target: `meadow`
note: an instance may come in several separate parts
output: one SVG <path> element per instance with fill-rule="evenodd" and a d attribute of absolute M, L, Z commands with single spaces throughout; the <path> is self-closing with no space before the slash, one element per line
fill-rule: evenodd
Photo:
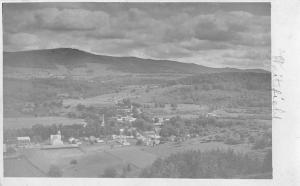
<path fill-rule="evenodd" d="M 13 129 L 30 128 L 36 124 L 41 124 L 47 126 L 54 124 L 60 125 L 60 124 L 64 125 L 81 124 L 81 125 L 85 124 L 85 121 L 82 119 L 76 118 L 56 117 L 18 117 L 8 118 L 4 117 L 4 121 L 5 125 L 4 124 L 4 129 Z"/>

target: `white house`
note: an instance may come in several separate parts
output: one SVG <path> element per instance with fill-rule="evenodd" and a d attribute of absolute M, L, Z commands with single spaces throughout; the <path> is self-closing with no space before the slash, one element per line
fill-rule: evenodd
<path fill-rule="evenodd" d="M 55 135 L 51 135 L 50 138 L 51 145 L 63 145 L 63 143 L 61 139 L 61 135 L 60 131 L 57 132 L 59 133 Z"/>

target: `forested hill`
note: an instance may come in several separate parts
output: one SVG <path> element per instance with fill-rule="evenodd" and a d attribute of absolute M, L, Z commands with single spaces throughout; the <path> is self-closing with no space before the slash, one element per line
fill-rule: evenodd
<path fill-rule="evenodd" d="M 165 60 L 161 60 L 145 59 L 133 57 L 116 57 L 92 54 L 87 52 L 76 49 L 66 48 L 59 48 L 55 49 L 35 50 L 30 51 L 12 52 L 4 52 L 3 59 L 4 67 L 19 67 L 34 68 L 57 69 L 57 65 L 61 65 L 67 68 L 71 69 L 79 67 L 84 67 L 88 64 L 94 64 L 103 65 L 102 69 L 106 69 L 112 72 L 141 73 L 171 73 L 194 74 L 207 73 L 230 72 L 242 72 L 247 71 L 265 73 L 266 71 L 258 69 L 241 70 L 232 68 L 212 68 L 194 64 L 192 63 L 184 63 L 173 61 Z"/>
<path fill-rule="evenodd" d="M 203 74 L 191 76 L 174 80 L 169 81 L 167 85 L 174 85 L 178 84 L 187 85 L 207 85 L 208 89 L 216 89 L 227 90 L 231 89 L 240 90 L 244 89 L 249 90 L 263 90 L 267 91 L 271 90 L 271 73 L 246 72 L 224 72 L 222 73 L 217 73 Z"/>

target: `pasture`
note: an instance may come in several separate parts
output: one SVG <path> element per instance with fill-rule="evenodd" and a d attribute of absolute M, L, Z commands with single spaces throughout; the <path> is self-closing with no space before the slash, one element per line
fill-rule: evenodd
<path fill-rule="evenodd" d="M 99 105 L 103 105 L 110 106 L 116 103 L 114 101 L 121 100 L 124 98 L 128 98 L 131 96 L 130 93 L 126 92 L 120 92 L 122 93 L 117 93 L 105 94 L 93 97 L 86 98 L 80 99 L 67 99 L 63 100 L 63 105 L 68 106 L 76 106 L 79 104 L 86 105 L 84 106 Z"/>
<path fill-rule="evenodd" d="M 146 108 L 144 109 L 145 111 L 146 112 L 157 117 L 164 117 L 169 118 L 177 116 L 179 116 L 183 118 L 198 118 L 199 116 L 200 115 L 206 113 L 208 109 L 206 106 L 204 106 L 193 104 L 178 104 L 175 110 L 171 108 L 170 104 L 166 104 L 164 108 L 158 108 L 160 107 L 154 108 L 156 107 Z"/>
<path fill-rule="evenodd" d="M 13 118 L 4 118 L 3 120 L 4 126 L 3 124 L 4 129 L 10 129 L 27 128 L 31 128 L 33 125 L 38 124 L 45 125 L 60 124 L 64 125 L 81 124 L 85 124 L 85 122 L 83 119 L 79 119 L 60 117 L 17 117 Z"/>
<path fill-rule="evenodd" d="M 150 165 L 156 160 L 157 156 L 153 154 L 143 151 L 137 147 L 133 146 L 129 147 L 125 147 L 109 150 L 106 152 L 110 154 L 115 157 L 116 157 L 125 162 L 130 163 L 134 165 L 139 168 L 143 168 Z"/>
<path fill-rule="evenodd" d="M 4 177 L 41 177 L 45 176 L 43 172 L 42 172 L 30 163 L 29 161 L 22 157 L 18 158 L 5 158 L 3 162 L 4 168 Z"/>
<path fill-rule="evenodd" d="M 151 153 L 144 151 L 135 146 L 123 147 L 115 147 L 111 149 L 108 145 L 103 144 L 101 145 L 84 145 L 78 149 L 53 149 L 49 150 L 33 149 L 27 149 L 23 152 L 24 158 L 20 160 L 11 160 L 5 161 L 5 175 L 10 176 L 19 176 L 23 175 L 34 176 L 45 176 L 49 170 L 50 166 L 53 165 L 58 166 L 61 171 L 62 171 L 63 177 L 101 177 L 105 169 L 112 167 L 117 170 L 118 174 L 121 174 L 124 167 L 129 164 L 133 165 L 131 168 L 130 177 L 134 177 L 138 174 L 139 170 L 150 165 L 155 161 L 157 156 Z M 18 166 L 19 170 L 14 173 L 15 169 L 14 166 Z M 76 165 L 70 162 L 76 160 Z M 29 173 L 23 173 L 27 168 Z"/>
<path fill-rule="evenodd" d="M 110 167 L 114 167 L 115 169 L 119 171 L 122 169 L 123 163 L 121 160 L 104 152 L 91 152 L 83 155 L 79 157 L 73 157 L 68 159 L 64 159 L 68 164 L 64 166 L 62 170 L 63 172 L 63 176 L 66 177 L 98 177 L 103 174 L 103 172 L 106 168 Z M 76 159 L 78 163 L 75 165 L 71 165 L 70 162 L 72 159 Z"/>
<path fill-rule="evenodd" d="M 226 150 L 231 149 L 239 153 L 245 153 L 249 151 L 251 146 L 250 146 L 246 144 L 242 144 L 231 146 L 233 145 L 227 145 L 221 142 L 217 142 L 201 143 L 201 140 L 198 138 L 194 138 L 181 143 L 168 143 L 162 144 L 158 146 L 152 147 L 142 147 L 141 150 L 154 154 L 159 157 L 166 157 L 172 154 L 185 151 L 192 150 L 209 151 L 218 149 L 221 150 Z"/>
<path fill-rule="evenodd" d="M 27 160 L 40 169 L 44 172 L 47 173 L 51 165 L 56 165 L 62 168 L 68 165 L 71 159 L 77 158 L 85 154 L 78 149 L 55 149 L 47 150 L 33 149 L 29 149 L 24 152 L 24 154 Z"/>

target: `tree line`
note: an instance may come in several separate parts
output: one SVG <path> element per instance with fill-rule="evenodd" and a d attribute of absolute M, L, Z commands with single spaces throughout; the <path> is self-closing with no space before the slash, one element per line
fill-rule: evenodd
<path fill-rule="evenodd" d="M 159 158 L 149 167 L 143 169 L 139 176 L 145 178 L 213 178 L 240 178 L 246 175 L 261 174 L 272 171 L 272 152 L 268 151 L 263 161 L 251 157 L 247 154 L 236 153 L 232 150 L 223 151 L 219 150 L 215 150 L 204 152 L 192 150 L 192 151 L 183 152 L 171 155 L 164 159 Z"/>

